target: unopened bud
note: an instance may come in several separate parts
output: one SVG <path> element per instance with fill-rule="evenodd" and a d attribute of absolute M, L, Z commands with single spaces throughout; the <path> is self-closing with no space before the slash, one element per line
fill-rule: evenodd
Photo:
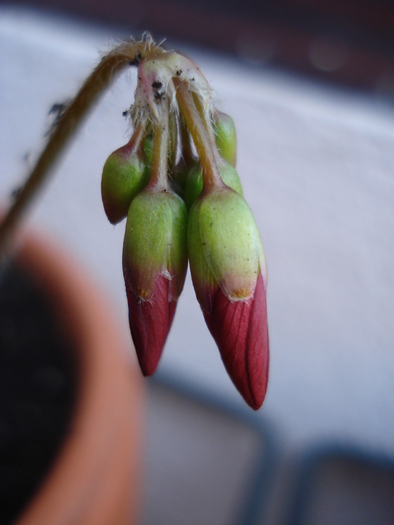
<path fill-rule="evenodd" d="M 217 110 L 216 109 L 214 116 L 213 122 L 216 142 L 219 152 L 223 159 L 227 161 L 231 165 L 235 168 L 236 162 L 236 155 L 237 145 L 235 125 L 232 118 L 228 115 Z"/>
<path fill-rule="evenodd" d="M 108 158 L 103 169 L 101 188 L 103 202 L 105 211 L 108 218 L 111 223 L 116 224 L 127 216 L 128 209 L 133 198 L 146 186 L 149 181 L 149 173 L 138 154 L 134 151 L 130 156 L 128 144 L 112 153 Z"/>
<path fill-rule="evenodd" d="M 228 188 L 201 195 L 190 210 L 188 232 L 188 251 L 193 284 L 207 324 L 219 348 L 225 367 L 236 387 L 249 405 L 257 410 L 263 402 L 266 393 L 268 377 L 269 351 L 266 296 L 266 267 L 263 249 L 255 222 L 251 212 L 243 197 Z"/>
<path fill-rule="evenodd" d="M 152 375 L 156 369 L 173 319 L 178 298 L 182 290 L 187 268 L 187 243 L 186 238 L 187 212 L 183 200 L 170 190 L 160 191 L 152 190 L 149 186 L 133 200 L 128 213 L 123 252 L 123 269 L 129 308 L 129 319 L 131 332 L 143 374 L 147 376 Z"/>

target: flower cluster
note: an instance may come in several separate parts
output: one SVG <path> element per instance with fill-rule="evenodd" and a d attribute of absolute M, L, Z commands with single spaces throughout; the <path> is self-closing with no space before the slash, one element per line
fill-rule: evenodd
<path fill-rule="evenodd" d="M 159 54 L 152 53 L 139 57 L 134 63 L 138 68 L 138 79 L 134 104 L 129 111 L 134 131 L 129 143 L 110 155 L 104 166 L 102 180 L 102 198 L 108 219 L 114 224 L 127 217 L 123 254 L 123 269 L 128 300 L 130 328 L 143 374 L 149 376 L 156 371 L 174 316 L 178 297 L 182 290 L 189 260 L 193 284 L 207 325 L 218 346 L 225 367 L 234 384 L 249 405 L 256 410 L 262 405 L 267 389 L 269 357 L 266 294 L 267 272 L 263 249 L 253 216 L 242 194 L 242 186 L 236 170 L 236 136 L 233 119 L 215 109 L 211 88 L 199 69 L 191 60 L 175 52 L 165 52 L 161 49 Z"/>

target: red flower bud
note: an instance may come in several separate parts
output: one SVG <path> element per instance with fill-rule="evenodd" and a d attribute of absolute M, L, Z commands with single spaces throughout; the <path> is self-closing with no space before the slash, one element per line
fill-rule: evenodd
<path fill-rule="evenodd" d="M 243 197 L 228 188 L 210 192 L 199 197 L 190 210 L 188 232 L 188 246 L 190 266 L 195 291 L 209 329 L 217 344 L 227 371 L 236 387 L 249 405 L 256 410 L 262 405 L 266 393 L 268 380 L 269 348 L 267 320 L 266 287 L 266 268 L 264 254 L 258 232 L 252 214 Z"/>
<path fill-rule="evenodd" d="M 187 266 L 186 226 L 187 222 L 187 213 L 184 201 L 170 190 L 161 191 L 148 186 L 131 202 L 126 225 L 123 254 L 123 267 L 129 310 L 129 323 L 142 373 L 146 376 L 152 375 L 157 367 L 174 317 L 177 301 L 183 287 Z"/>
<path fill-rule="evenodd" d="M 260 408 L 264 400 L 267 388 L 269 367 L 269 344 L 267 318 L 266 289 L 260 272 L 256 285 L 254 295 L 245 301 L 232 301 L 225 295 L 219 286 L 211 296 L 212 308 L 210 312 L 203 312 L 206 323 L 220 350 L 221 356 L 226 369 L 234 384 L 249 405 L 256 410 Z"/>
<path fill-rule="evenodd" d="M 154 373 L 158 365 L 168 333 L 172 323 L 177 304 L 176 300 L 169 300 L 171 281 L 162 275 L 158 275 L 155 280 L 151 294 L 150 300 L 143 300 L 138 296 L 134 292 L 128 284 L 128 279 L 125 271 L 127 297 L 129 310 L 129 323 L 140 366 L 144 376 L 149 376 Z"/>

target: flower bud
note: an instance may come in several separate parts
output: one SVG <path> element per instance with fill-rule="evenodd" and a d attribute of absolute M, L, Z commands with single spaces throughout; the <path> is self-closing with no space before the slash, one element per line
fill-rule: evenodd
<path fill-rule="evenodd" d="M 192 205 L 203 189 L 203 182 L 202 171 L 200 165 L 195 165 L 190 171 L 187 177 L 185 187 L 184 198 L 187 208 L 190 209 Z M 243 194 L 241 183 L 237 172 L 234 167 L 222 160 L 218 167 L 219 167 L 219 172 L 224 183 L 230 188 L 242 196 Z"/>
<path fill-rule="evenodd" d="M 127 216 L 128 209 L 133 198 L 146 186 L 149 181 L 149 173 L 139 155 L 134 151 L 130 154 L 128 144 L 112 153 L 108 158 L 104 166 L 103 170 L 101 186 L 102 198 L 106 214 L 110 222 L 114 225 Z"/>
<path fill-rule="evenodd" d="M 246 401 L 254 409 L 258 409 L 262 404 L 267 390 L 269 354 L 266 295 L 266 267 L 263 249 L 255 222 L 251 212 L 243 197 L 230 189 L 225 188 L 201 195 L 190 210 L 188 232 L 188 251 L 193 284 L 208 327 L 218 346 L 225 366 L 234 384 Z"/>
<path fill-rule="evenodd" d="M 182 290 L 187 268 L 187 243 L 186 239 L 187 217 L 186 207 L 182 199 L 170 190 L 157 191 L 149 186 L 132 201 L 127 218 L 123 252 L 123 267 L 129 310 L 129 323 L 141 369 L 145 376 L 152 375 L 156 369 L 174 316 L 177 300 Z"/>
<path fill-rule="evenodd" d="M 179 195 L 184 200 L 184 192 L 188 171 L 182 159 L 181 159 L 170 174 L 169 183 L 173 191 Z"/>
<path fill-rule="evenodd" d="M 236 162 L 236 153 L 237 145 L 235 125 L 232 118 L 228 115 L 217 110 L 215 110 L 213 122 L 216 142 L 219 152 L 223 159 L 227 161 L 231 165 L 235 168 Z"/>

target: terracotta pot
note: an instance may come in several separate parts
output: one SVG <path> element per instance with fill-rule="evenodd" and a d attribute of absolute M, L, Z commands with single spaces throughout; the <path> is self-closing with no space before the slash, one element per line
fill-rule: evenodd
<path fill-rule="evenodd" d="M 63 251 L 45 240 L 31 236 L 22 243 L 17 258 L 25 269 L 32 273 L 43 283 L 64 327 L 68 330 L 76 344 L 79 384 L 77 401 L 70 431 L 58 456 L 43 485 L 17 521 L 17 525 L 129 525 L 138 522 L 138 505 L 140 485 L 140 455 L 143 398 L 141 374 L 133 367 L 113 314 L 105 300 L 91 281 Z"/>

